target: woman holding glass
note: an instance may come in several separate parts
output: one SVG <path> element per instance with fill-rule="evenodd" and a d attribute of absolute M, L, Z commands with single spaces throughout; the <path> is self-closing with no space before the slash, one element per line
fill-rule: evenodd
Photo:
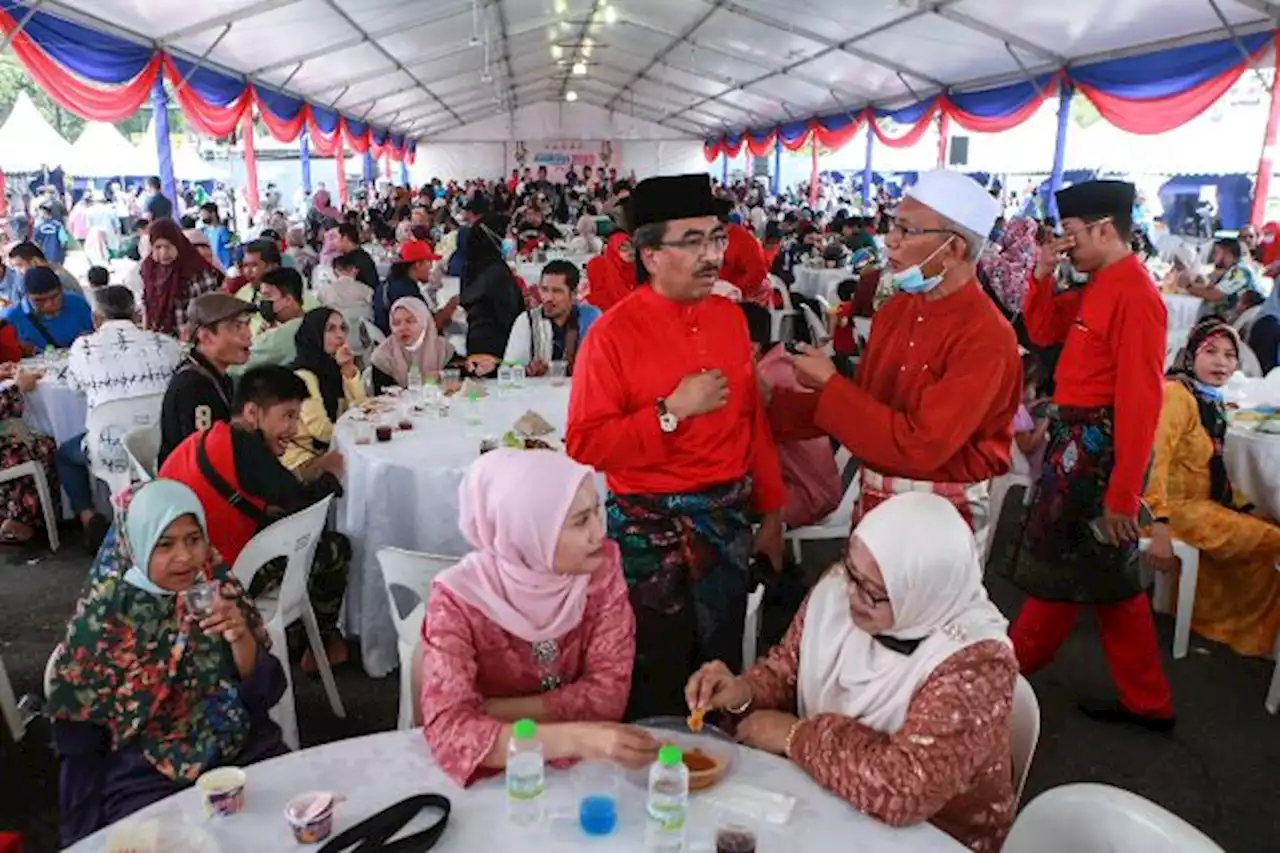
<path fill-rule="evenodd" d="M 148 805 L 190 786 L 205 771 L 225 765 L 243 766 L 287 752 L 279 730 L 267 713 L 281 698 L 287 684 L 280 663 L 271 653 L 259 612 L 208 543 L 204 512 L 196 495 L 185 485 L 162 478 L 125 493 L 118 515 L 119 535 L 101 550 L 53 663 L 47 702 L 60 764 L 60 837 L 65 846 Z"/>
<path fill-rule="evenodd" d="M 452 348 L 439 334 L 429 309 L 422 299 L 415 297 L 402 297 L 392 304 L 390 312 L 391 335 L 373 351 L 371 358 L 373 386 L 376 394 L 391 386 L 410 388 L 410 372 L 416 368 L 421 383 L 439 372 L 452 357 Z"/>
<path fill-rule="evenodd" d="M 997 853 L 1014 819 L 1014 803 L 1010 743 L 1013 689 L 1019 672 L 1004 618 L 986 596 L 978 550 L 968 524 L 944 497 L 919 492 L 894 496 L 865 515 L 850 538 L 845 554 L 814 588 L 780 645 L 738 678 L 719 661 L 704 665 L 688 682 L 686 694 L 691 710 L 722 710 L 736 718 L 738 737 L 747 745 L 788 757 L 820 784 L 861 811 L 895 827 L 929 821 L 977 853 Z"/>

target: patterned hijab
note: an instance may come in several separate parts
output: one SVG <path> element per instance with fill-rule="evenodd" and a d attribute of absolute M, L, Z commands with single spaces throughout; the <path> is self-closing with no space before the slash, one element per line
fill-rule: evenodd
<path fill-rule="evenodd" d="M 199 252 L 185 236 L 181 228 L 172 219 L 158 219 L 149 226 L 148 236 L 152 245 L 157 240 L 165 240 L 176 248 L 177 258 L 169 264 L 160 264 L 148 253 L 141 263 L 139 270 L 143 285 L 143 303 L 147 329 L 177 335 L 177 305 L 184 297 L 189 281 L 215 269 Z"/>
<path fill-rule="evenodd" d="M 1187 344 L 1166 376 L 1181 383 L 1196 400 L 1202 425 L 1212 441 L 1213 453 L 1209 463 L 1210 475 L 1210 495 L 1213 500 L 1228 507 L 1233 506 L 1233 496 L 1223 457 L 1223 450 L 1227 429 L 1227 416 L 1220 389 L 1204 385 L 1195 375 L 1195 361 L 1198 354 L 1216 338 L 1225 337 L 1231 342 L 1238 356 L 1240 349 L 1239 335 L 1231 325 L 1216 317 L 1206 317 L 1198 322 L 1189 334 Z"/>
<path fill-rule="evenodd" d="M 115 533 L 99 552 L 88 583 L 55 659 L 48 706 L 52 718 L 94 724 L 109 732 L 113 751 L 133 746 L 167 779 L 194 781 L 206 769 L 228 761 L 242 750 L 249 732 L 249 713 L 242 698 L 231 650 L 222 637 L 209 637 L 188 622 L 184 598 L 153 584 L 147 571 L 154 547 L 176 519 L 189 515 L 205 530 L 204 512 L 196 495 L 182 483 L 161 479 L 137 487 L 123 494 Z M 269 645 L 259 614 L 234 578 L 210 548 L 210 560 L 198 573 L 196 582 L 217 580 L 243 611 L 247 625 L 264 647 Z"/>
<path fill-rule="evenodd" d="M 1036 241 L 1037 223 L 1029 217 L 1017 217 L 1008 222 L 1000 239 L 989 244 L 978 261 L 978 267 L 985 276 L 992 291 L 1006 310 L 1014 314 L 1021 312 L 1029 282 L 1029 275 L 1034 266 L 1038 251 Z"/>

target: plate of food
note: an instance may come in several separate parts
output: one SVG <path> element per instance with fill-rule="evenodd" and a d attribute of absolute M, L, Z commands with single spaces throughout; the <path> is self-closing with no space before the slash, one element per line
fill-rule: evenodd
<path fill-rule="evenodd" d="M 148 820 L 127 821 L 112 828 L 102 853 L 221 853 L 220 847 L 211 834 L 201 827 L 193 823 L 154 819 Z"/>
<path fill-rule="evenodd" d="M 691 793 L 707 789 L 719 783 L 731 768 L 738 746 L 728 733 L 702 720 L 701 715 L 696 712 L 689 717 L 661 716 L 638 720 L 636 725 L 652 730 L 662 744 L 673 743 L 681 747 L 684 762 L 689 769 Z M 629 779 L 645 789 L 648 785 L 648 768 L 628 774 Z"/>

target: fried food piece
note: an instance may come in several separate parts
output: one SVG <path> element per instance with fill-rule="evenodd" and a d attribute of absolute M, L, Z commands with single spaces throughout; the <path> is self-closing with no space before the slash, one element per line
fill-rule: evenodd
<path fill-rule="evenodd" d="M 703 719 L 705 715 L 705 710 L 700 708 L 695 708 L 687 719 L 687 725 L 690 731 L 694 733 L 699 733 L 703 726 Z"/>

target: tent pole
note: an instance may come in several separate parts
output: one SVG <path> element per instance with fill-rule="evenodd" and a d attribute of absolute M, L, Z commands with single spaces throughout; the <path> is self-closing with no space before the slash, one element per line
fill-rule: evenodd
<path fill-rule="evenodd" d="M 410 178 L 406 152 L 402 156 L 400 163 L 400 184 L 407 188 L 410 187 Z"/>
<path fill-rule="evenodd" d="M 1065 157 L 1065 149 L 1070 123 L 1071 105 L 1075 89 L 1064 79 L 1060 84 L 1055 149 L 1050 182 L 1050 190 L 1046 208 L 1048 214 L 1055 222 L 1059 219 L 1055 195 L 1058 190 L 1062 188 Z"/>
<path fill-rule="evenodd" d="M 779 134 L 775 139 L 773 174 L 771 182 L 771 194 L 776 196 L 781 194 L 782 187 L 781 176 L 781 169 L 782 141 Z"/>
<path fill-rule="evenodd" d="M 299 135 L 299 158 L 300 162 L 302 186 L 308 197 L 312 194 L 312 182 L 309 137 L 305 125 Z"/>
<path fill-rule="evenodd" d="M 1277 132 L 1280 127 L 1280 87 L 1273 82 L 1271 88 L 1269 113 L 1255 181 L 1255 187 L 1249 221 L 1257 228 L 1263 225 L 1266 215 L 1268 198 L 1273 170 L 1273 156 L 1277 138 Z M 1280 65 L 1277 65 L 1276 74 L 1280 77 Z"/>
<path fill-rule="evenodd" d="M 819 161 L 818 142 L 816 136 L 816 131 L 811 137 L 811 171 L 809 193 L 809 205 L 811 209 L 817 206 L 819 195 Z"/>
<path fill-rule="evenodd" d="M 375 166 L 372 154 L 370 149 L 366 148 L 362 160 L 362 182 L 366 185 L 373 184 L 375 179 Z"/>
<path fill-rule="evenodd" d="M 862 200 L 863 214 L 867 214 L 870 210 L 872 200 L 873 178 L 873 168 L 874 130 L 872 126 L 873 117 L 867 117 L 866 147 L 862 180 Z"/>
<path fill-rule="evenodd" d="M 242 119 L 242 128 L 241 133 L 243 148 L 243 160 L 246 172 L 246 201 L 251 220 L 258 214 L 260 200 L 256 167 L 256 156 L 253 119 L 253 113 L 251 108 L 245 110 Z"/>
<path fill-rule="evenodd" d="M 949 117 L 945 112 L 940 110 L 938 118 L 939 139 L 938 148 L 937 167 L 942 168 L 947 167 L 947 153 L 949 141 L 950 127 Z"/>
<path fill-rule="evenodd" d="M 727 151 L 722 153 L 722 167 L 721 186 L 727 186 L 728 178 L 728 158 Z"/>
<path fill-rule="evenodd" d="M 162 191 L 167 198 L 176 203 L 177 197 L 169 130 L 168 108 L 169 102 L 164 87 L 163 75 L 158 74 L 152 86 L 151 98 L 154 114 L 154 131 L 159 173 Z"/>

